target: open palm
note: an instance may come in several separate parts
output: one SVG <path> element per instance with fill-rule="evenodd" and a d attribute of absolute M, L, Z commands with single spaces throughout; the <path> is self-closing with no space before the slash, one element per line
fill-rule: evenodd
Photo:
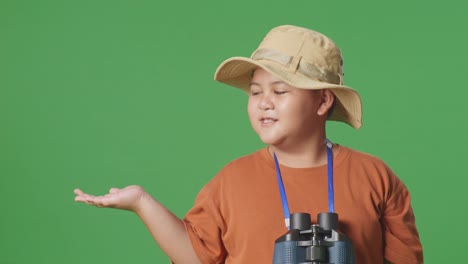
<path fill-rule="evenodd" d="M 86 193 L 79 189 L 75 189 L 74 192 L 76 194 L 75 201 L 81 202 L 99 207 L 104 207 L 115 208 L 133 211 L 137 211 L 138 205 L 145 193 L 144 189 L 140 186 L 132 185 L 133 186 L 128 186 L 122 189 L 116 188 L 111 188 L 108 194 L 97 196 Z"/>

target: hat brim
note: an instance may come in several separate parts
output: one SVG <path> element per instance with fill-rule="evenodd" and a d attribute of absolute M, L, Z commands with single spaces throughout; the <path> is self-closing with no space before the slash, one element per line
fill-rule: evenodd
<path fill-rule="evenodd" d="M 329 115 L 327 119 L 344 122 L 357 129 L 362 126 L 362 104 L 359 94 L 351 87 L 314 80 L 307 76 L 276 62 L 268 60 L 253 60 L 249 58 L 241 57 L 234 57 L 224 61 L 217 69 L 215 73 L 214 79 L 218 81 L 241 89 L 248 93 L 250 84 L 252 71 L 257 68 L 261 68 L 288 84 L 294 87 L 311 90 L 329 89 L 335 94 L 335 104 L 331 113 Z"/>

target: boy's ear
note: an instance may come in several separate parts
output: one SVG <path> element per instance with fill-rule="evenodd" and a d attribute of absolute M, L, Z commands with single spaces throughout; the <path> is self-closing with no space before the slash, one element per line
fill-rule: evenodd
<path fill-rule="evenodd" d="M 324 90 L 320 90 L 321 102 L 319 107 L 317 111 L 317 114 L 321 116 L 326 115 L 329 111 L 333 105 L 335 98 L 335 97 L 332 91 L 328 89 L 322 89 Z"/>

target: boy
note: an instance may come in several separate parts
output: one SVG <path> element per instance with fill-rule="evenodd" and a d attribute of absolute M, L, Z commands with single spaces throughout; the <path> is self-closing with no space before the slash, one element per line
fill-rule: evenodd
<path fill-rule="evenodd" d="M 250 58 L 236 57 L 227 60 L 220 65 L 215 74 L 216 80 L 242 89 L 249 93 L 248 106 L 248 115 L 253 128 L 267 147 L 247 156 L 235 160 L 222 169 L 200 192 L 193 207 L 182 221 L 138 186 L 130 186 L 123 189 L 112 188 L 107 195 L 95 197 L 77 189 L 75 200 L 102 207 L 111 207 L 134 211 L 143 221 L 158 244 L 174 263 L 272 263 L 274 241 L 287 231 L 288 215 L 283 216 L 277 175 L 281 175 L 291 212 L 306 212 L 312 215 L 327 211 L 327 165 L 332 164 L 336 204 L 336 210 L 340 217 L 339 229 L 353 241 L 357 263 L 423 263 L 422 250 L 417 231 L 408 191 L 404 185 L 383 162 L 372 156 L 335 144 L 327 143 L 325 128 L 326 120 L 342 121 L 358 129 L 361 125 L 361 101 L 356 91 L 343 85 L 342 58 L 340 50 L 330 39 L 319 33 L 308 29 L 292 26 L 281 26 L 271 30 Z"/>

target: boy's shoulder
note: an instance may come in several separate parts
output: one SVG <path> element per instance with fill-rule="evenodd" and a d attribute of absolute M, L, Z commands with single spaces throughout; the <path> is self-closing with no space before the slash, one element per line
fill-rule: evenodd
<path fill-rule="evenodd" d="M 268 151 L 266 147 L 264 147 L 248 154 L 246 154 L 235 159 L 229 162 L 224 166 L 223 170 L 234 170 L 250 168 L 255 164 L 268 162 Z"/>
<path fill-rule="evenodd" d="M 346 146 L 340 145 L 339 144 L 340 151 L 344 152 L 345 159 L 350 159 L 350 162 L 357 163 L 365 163 L 377 165 L 387 166 L 385 162 L 379 157 L 373 154 L 359 150 L 354 149 Z"/>
<path fill-rule="evenodd" d="M 209 181 L 207 185 L 209 189 L 215 190 L 224 189 L 226 188 L 231 189 L 237 186 L 244 184 L 246 180 L 250 180 L 257 176 L 261 176 L 264 168 L 269 166 L 267 158 L 264 157 L 268 151 L 266 148 L 262 148 L 251 153 L 239 157 L 232 160 L 222 167 L 214 177 Z"/>
<path fill-rule="evenodd" d="M 354 179 L 358 178 L 369 181 L 398 182 L 399 179 L 395 172 L 384 160 L 377 156 L 363 151 L 350 148 L 351 147 L 340 146 L 340 151 L 343 156 L 338 158 L 335 164 L 337 170 L 344 172 L 349 175 L 353 175 Z"/>
<path fill-rule="evenodd" d="M 378 156 L 361 151 L 346 147 L 341 146 L 343 152 L 347 152 L 346 158 L 341 161 L 341 164 L 337 165 L 342 169 L 346 170 L 355 177 L 359 177 L 371 181 L 382 181 L 385 183 L 397 183 L 400 181 L 398 177 L 388 164 Z"/>

